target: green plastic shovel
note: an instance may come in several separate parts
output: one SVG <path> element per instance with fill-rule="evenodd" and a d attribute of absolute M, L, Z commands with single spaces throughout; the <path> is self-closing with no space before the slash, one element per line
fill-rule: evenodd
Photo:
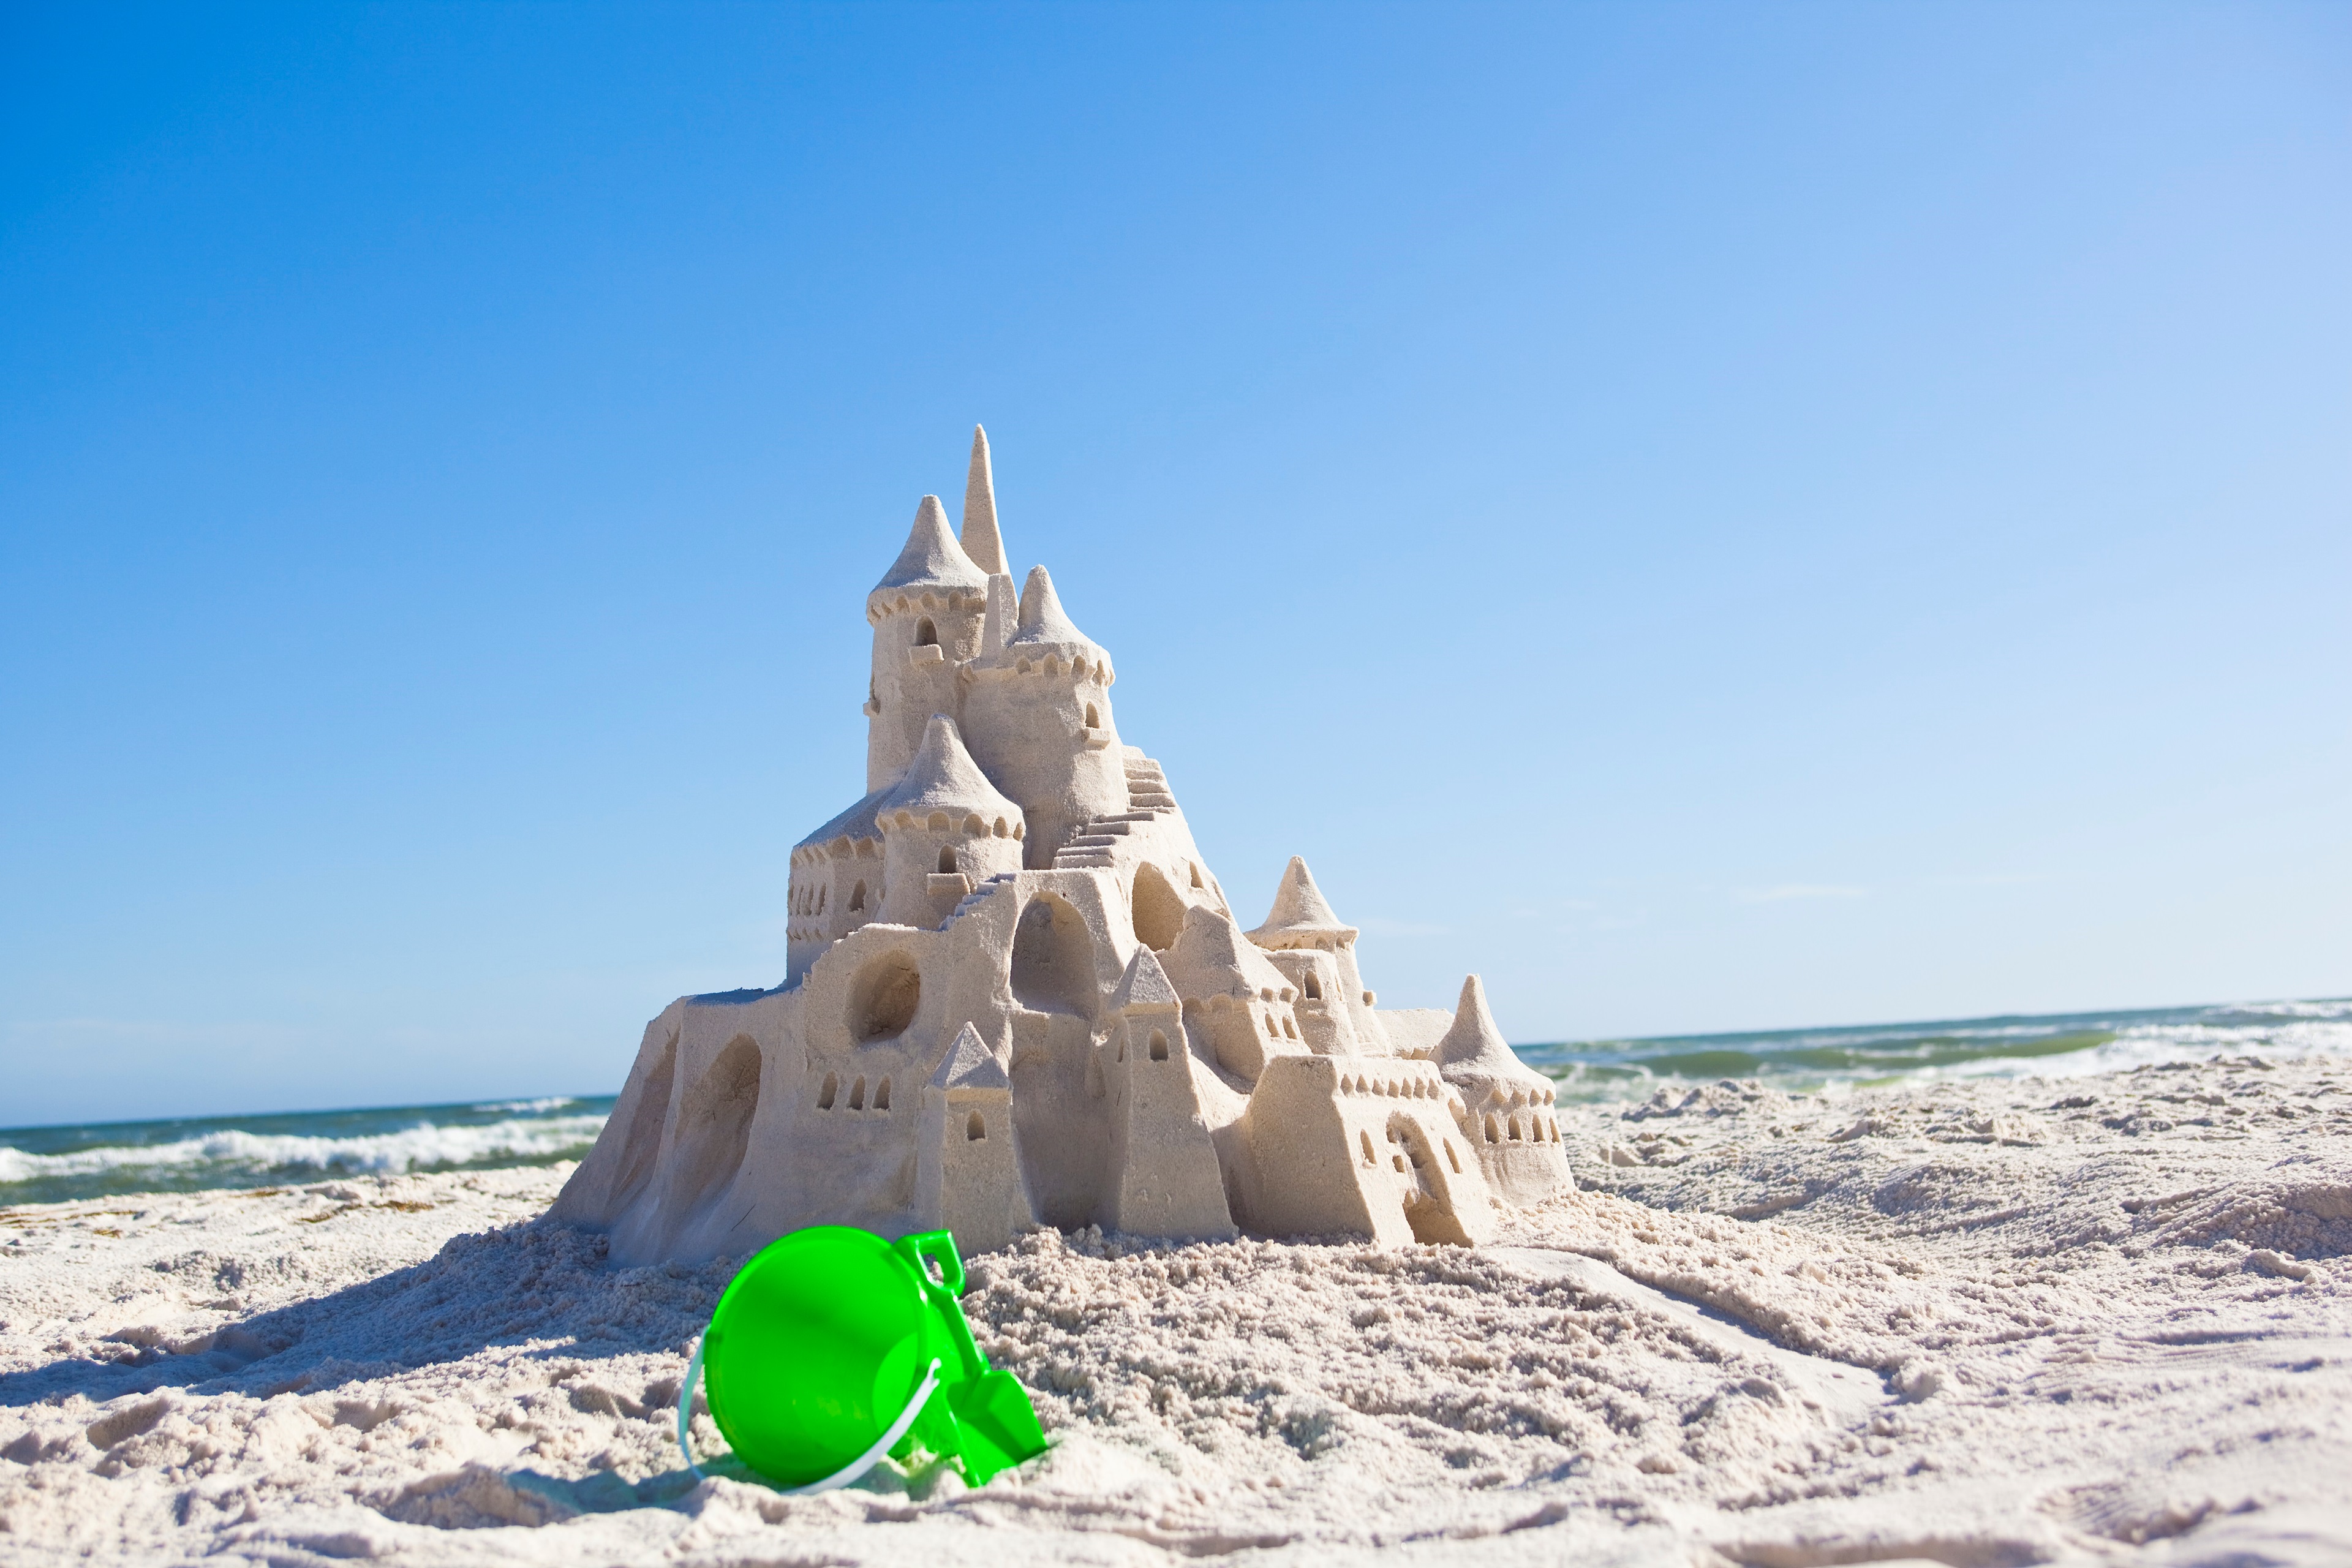
<path fill-rule="evenodd" d="M 958 1302 L 965 1273 L 950 1232 L 931 1232 L 888 1243 L 863 1229 L 828 1226 L 805 1228 L 776 1240 L 745 1265 L 722 1294 L 691 1363 L 678 1400 L 677 1432 L 689 1468 L 698 1475 L 688 1423 L 698 1381 L 706 1381 L 710 1415 L 741 1462 L 790 1493 L 813 1493 L 848 1485 L 888 1454 L 908 1459 L 918 1447 L 956 1462 L 971 1486 L 1045 1451 L 1047 1445 L 1026 1392 L 1009 1373 L 988 1367 Z"/>

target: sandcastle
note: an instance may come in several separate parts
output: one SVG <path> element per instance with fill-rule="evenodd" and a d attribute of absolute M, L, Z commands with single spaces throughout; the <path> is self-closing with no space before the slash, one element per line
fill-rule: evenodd
<path fill-rule="evenodd" d="M 1113 662 L 1065 613 L 1044 566 L 1032 569 L 1016 601 L 999 532 L 987 437 L 976 429 L 960 539 L 937 497 L 923 497 L 904 549 L 866 599 L 873 637 L 866 795 L 800 842 L 791 856 L 787 973 L 782 985 L 678 998 L 651 1022 L 610 1121 L 554 1205 L 557 1216 L 610 1232 L 612 1257 L 633 1263 L 741 1255 L 804 1225 L 853 1224 L 888 1237 L 945 1227 L 967 1254 L 990 1249 L 1032 1226 L 1089 1226 L 1156 1238 L 1316 1235 L 1472 1245 L 1491 1237 L 1501 1204 L 1529 1204 L 1570 1184 L 1549 1081 L 1519 1062 L 1496 1030 L 1477 976 L 1466 978 L 1455 1011 L 1380 1009 L 1358 970 L 1357 931 L 1338 920 L 1299 858 L 1288 862 L 1265 921 L 1244 932 L 1197 847 L 1160 764 L 1119 740 L 1111 702 Z"/>

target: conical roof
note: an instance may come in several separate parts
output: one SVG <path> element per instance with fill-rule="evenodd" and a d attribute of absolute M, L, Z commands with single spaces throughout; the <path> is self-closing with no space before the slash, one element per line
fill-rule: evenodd
<path fill-rule="evenodd" d="M 965 1022 L 929 1081 L 930 1087 L 944 1089 L 968 1089 L 1009 1090 L 1009 1077 L 992 1051 L 989 1049 L 972 1023 Z"/>
<path fill-rule="evenodd" d="M 934 811 L 947 811 L 958 816 L 975 812 L 985 819 L 1003 816 L 1009 823 L 1021 821 L 1020 808 L 996 788 L 969 753 L 952 720 L 936 713 L 928 721 L 920 747 L 899 777 L 881 794 L 873 816 L 881 823 L 903 809 L 923 818 Z"/>
<path fill-rule="evenodd" d="M 1030 572 L 1020 598 L 1018 624 L 1008 641 L 1009 648 L 1066 647 L 1100 652 L 1100 648 L 1076 626 L 1062 608 L 1048 572 L 1040 564 Z"/>
<path fill-rule="evenodd" d="M 1320 939 L 1353 940 L 1360 932 L 1339 921 L 1315 883 L 1302 857 L 1292 857 L 1278 887 L 1271 910 L 1263 925 L 1248 933 L 1251 941 L 1260 947 L 1276 950 L 1325 943 Z"/>
<path fill-rule="evenodd" d="M 1452 1083 L 1478 1084 L 1521 1082 L 1545 1087 L 1548 1080 L 1520 1061 L 1503 1038 L 1491 1016 L 1478 974 L 1466 975 L 1452 1025 L 1432 1052 L 1444 1078 Z"/>
<path fill-rule="evenodd" d="M 976 425 L 971 450 L 962 518 L 961 543 L 966 556 L 986 574 L 1007 573 L 996 511 L 990 449 L 984 428 Z"/>
<path fill-rule="evenodd" d="M 1111 1011 L 1119 1013 L 1135 1006 L 1176 1008 L 1181 1001 L 1153 951 L 1139 944 L 1110 1001 Z"/>
<path fill-rule="evenodd" d="M 877 597 L 913 589 L 934 588 L 984 592 L 988 574 L 972 563 L 950 531 L 945 510 L 937 496 L 926 495 L 921 499 L 906 545 L 890 569 L 869 595 L 870 608 Z"/>

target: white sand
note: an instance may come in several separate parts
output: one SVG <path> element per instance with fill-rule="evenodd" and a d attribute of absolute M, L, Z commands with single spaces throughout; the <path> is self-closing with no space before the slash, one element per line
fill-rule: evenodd
<path fill-rule="evenodd" d="M 969 1307 L 989 1355 L 1029 1384 L 1057 1449 L 976 1493 L 947 1476 L 799 1500 L 682 1473 L 663 1406 L 728 1269 L 606 1268 L 596 1238 L 532 1222 L 565 1172 L 536 1170 L 17 1208 L 0 1226 L 0 1561 L 796 1563 L 1148 1562 L 1238 1552 L 1255 1561 L 1444 1560 L 1801 1565 L 1914 1559 L 1943 1563 L 2352 1563 L 2352 1065 L 2209 1066 L 1821 1100 L 1724 1089 L 1575 1116 L 1581 1193 L 1556 1199 L 1480 1252 L 1238 1243 L 1175 1247 L 1045 1235 L 975 1264 Z"/>

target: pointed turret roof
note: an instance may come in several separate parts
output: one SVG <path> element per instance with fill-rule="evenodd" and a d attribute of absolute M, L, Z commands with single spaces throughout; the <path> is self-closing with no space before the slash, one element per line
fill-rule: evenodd
<path fill-rule="evenodd" d="M 1110 1001 L 1111 1011 L 1119 1013 L 1137 1006 L 1175 1008 L 1181 1005 L 1181 999 L 1153 952 L 1148 947 L 1139 944 Z"/>
<path fill-rule="evenodd" d="M 1263 925 L 1248 933 L 1251 941 L 1260 947 L 1276 950 L 1351 942 L 1360 932 L 1339 921 L 1315 883 L 1302 857 L 1292 857 L 1278 887 L 1271 910 Z"/>
<path fill-rule="evenodd" d="M 920 747 L 899 777 L 881 794 L 873 812 L 877 822 L 903 809 L 923 817 L 939 809 L 959 816 L 976 812 L 985 819 L 1002 816 L 1011 822 L 1021 821 L 1021 809 L 996 788 L 969 753 L 952 720 L 936 713 L 928 721 Z"/>
<path fill-rule="evenodd" d="M 1083 648 L 1100 652 L 1099 647 L 1073 623 L 1063 609 L 1047 570 L 1040 564 L 1031 570 L 1021 595 L 1017 627 L 1008 640 L 1008 646 L 1018 647 L 1045 647 Z"/>
<path fill-rule="evenodd" d="M 997 517 L 990 451 L 984 428 L 976 424 L 967 480 L 961 538 L 963 552 L 984 573 L 994 574 L 1007 572 Z"/>
<path fill-rule="evenodd" d="M 1492 1017 L 1478 974 L 1466 975 L 1453 1022 L 1431 1055 L 1448 1082 L 1473 1084 L 1522 1082 L 1543 1087 L 1549 1081 L 1521 1062 L 1502 1037 Z"/>
<path fill-rule="evenodd" d="M 906 545 L 890 569 L 869 595 L 869 608 L 878 596 L 912 589 L 934 588 L 984 592 L 988 574 L 972 563 L 950 531 L 944 509 L 935 495 L 921 498 Z"/>
<path fill-rule="evenodd" d="M 929 1087 L 943 1089 L 1009 1089 L 1009 1079 L 1002 1064 L 985 1044 L 972 1023 L 965 1022 L 929 1081 Z"/>

